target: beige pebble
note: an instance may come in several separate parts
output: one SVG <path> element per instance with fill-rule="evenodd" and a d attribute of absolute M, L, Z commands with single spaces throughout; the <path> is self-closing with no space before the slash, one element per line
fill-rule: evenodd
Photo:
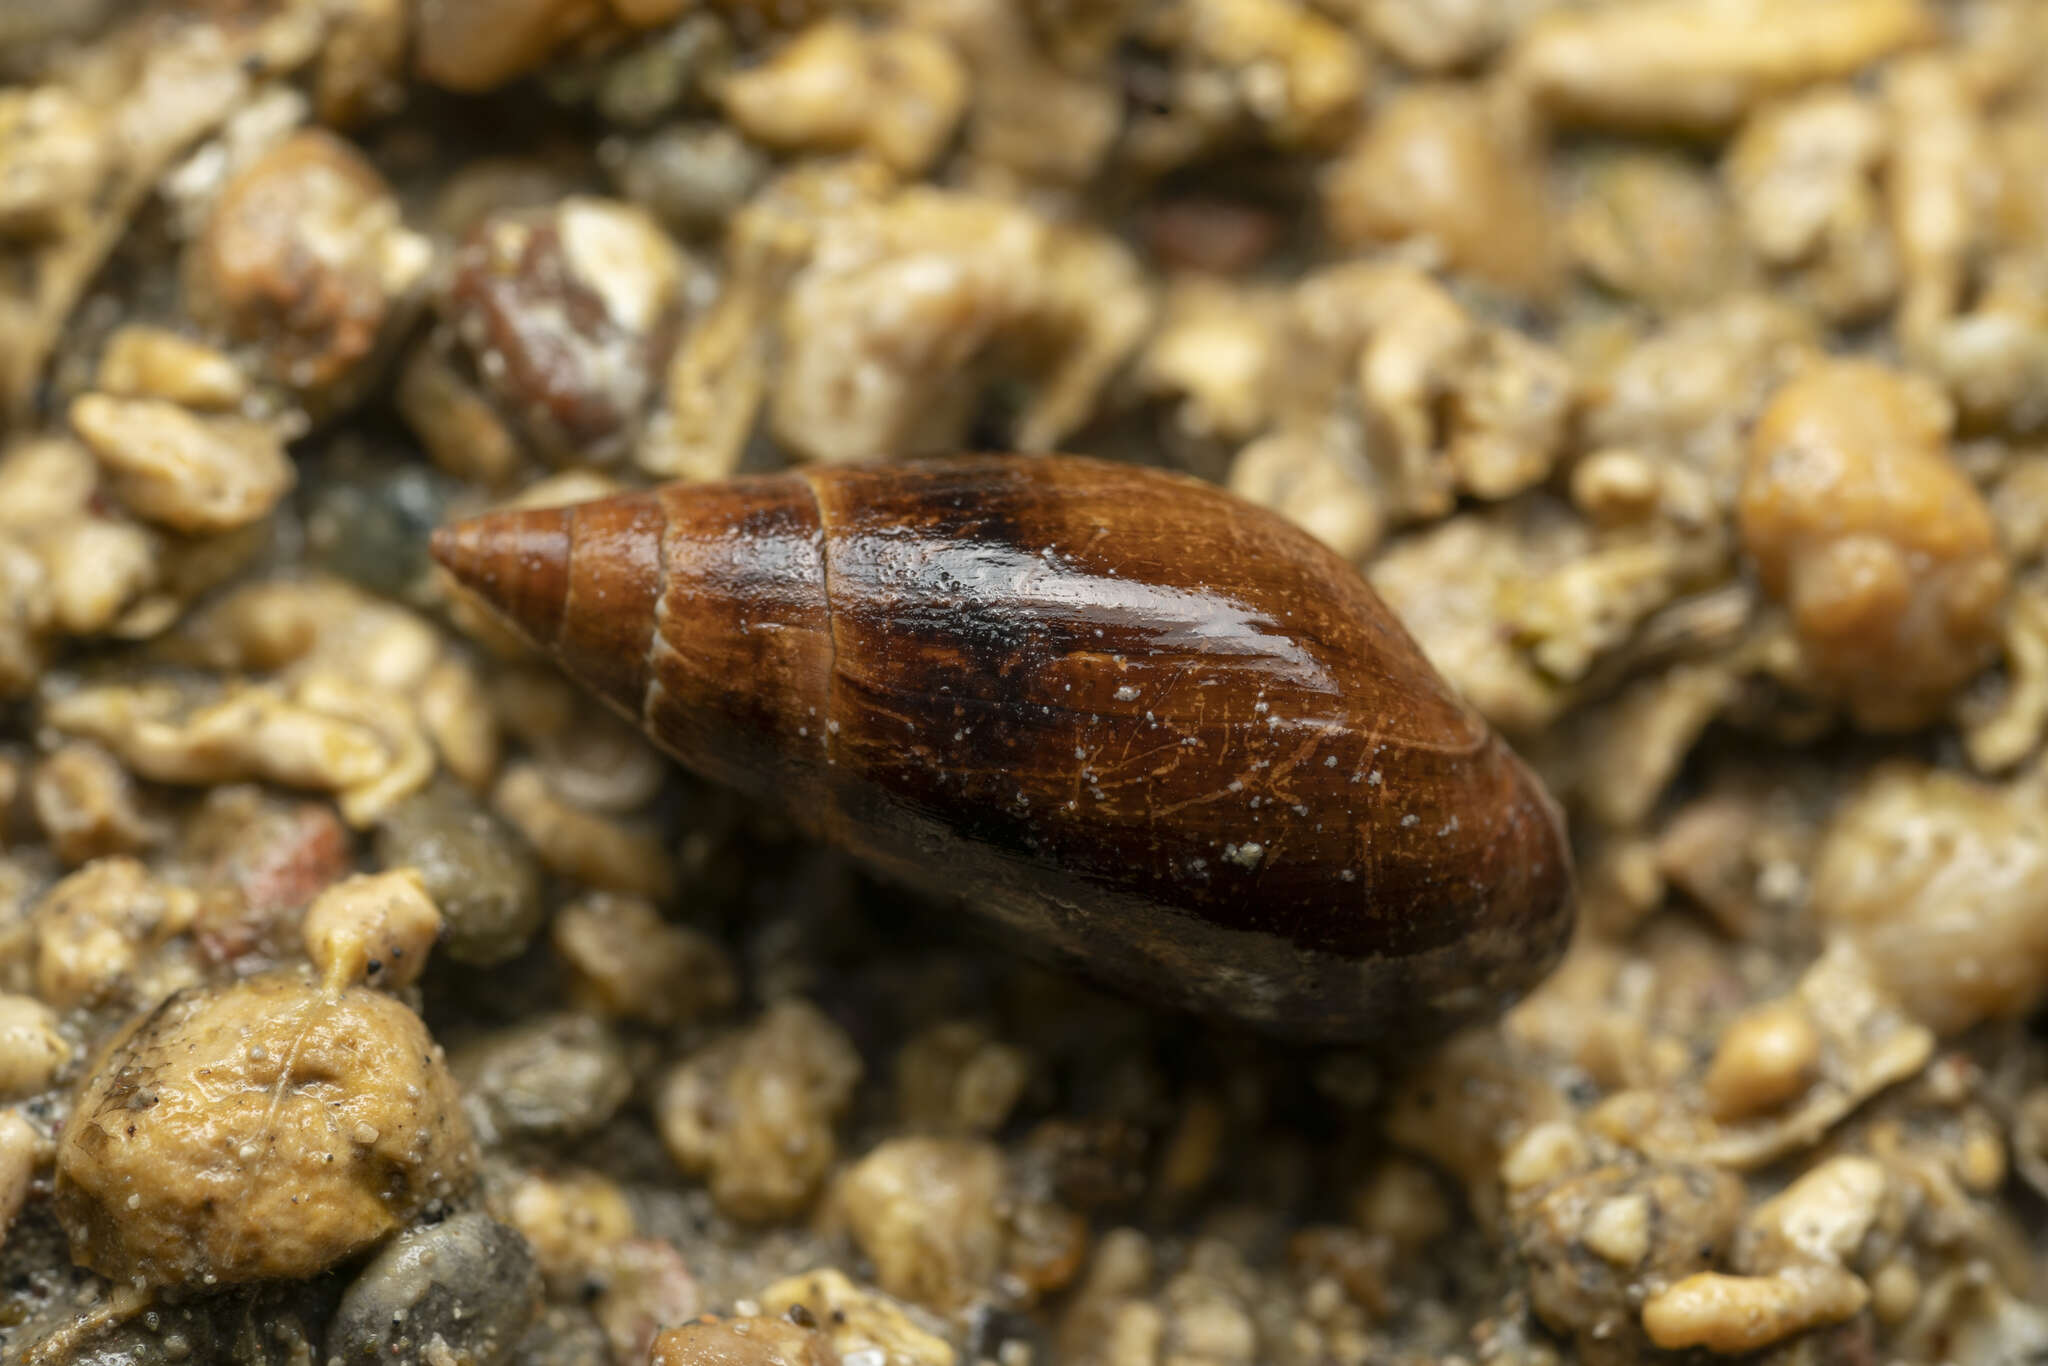
<path fill-rule="evenodd" d="M 1256 434 L 1271 419 L 1285 297 L 1267 287 L 1245 287 L 1205 275 L 1186 274 L 1172 278 L 1166 290 L 1160 320 L 1138 362 L 1138 379 L 1147 391 L 1175 402 L 1175 428 L 1193 437 L 1240 442 Z"/>
<path fill-rule="evenodd" d="M 496 812 L 524 836 L 550 871 L 600 889 L 661 901 L 674 891 L 674 865 L 667 844 L 649 830 L 573 806 L 551 790 L 540 768 L 530 762 L 507 766 L 493 791 L 491 803 Z"/>
<path fill-rule="evenodd" d="M 93 202 L 108 172 L 108 161 L 122 155 L 103 127 L 113 108 L 68 88 L 69 82 L 56 79 L 41 85 L 11 84 L 0 96 L 0 160 L 8 169 L 0 188 L 0 235 L 14 248 L 18 240 L 78 232 L 92 216 Z M 20 30 L 9 25 L 10 42 L 21 43 Z M 51 8 L 50 14 L 71 12 Z"/>
<path fill-rule="evenodd" d="M 945 1340 L 918 1326 L 900 1303 L 878 1291 L 856 1284 L 838 1270 L 824 1269 L 782 1279 L 761 1292 L 759 1299 L 762 1314 L 788 1316 L 791 1307 L 801 1305 L 819 1326 L 842 1362 L 857 1360 L 886 1363 L 890 1366 L 954 1366 L 958 1356 Z"/>
<path fill-rule="evenodd" d="M 836 1122 L 849 1105 L 863 1065 L 846 1034 L 806 1001 L 787 1000 L 773 1005 L 746 1029 L 695 1052 L 666 1077 L 655 1099 L 655 1115 L 665 1147 L 684 1172 L 704 1176 L 718 1205 L 734 1217 L 754 1220 L 789 1217 L 808 1207 L 837 1157 Z"/>
<path fill-rule="evenodd" d="M 101 357 L 95 381 L 100 392 L 121 397 L 162 399 L 191 409 L 233 409 L 248 394 L 249 379 L 233 361 L 219 350 L 164 328 L 145 324 L 127 324 L 112 334 Z"/>
<path fill-rule="evenodd" d="M 1832 360 L 1816 364 L 1777 390 L 1752 429 L 1738 512 L 1739 532 L 1766 591 L 1786 603 L 1813 687 L 1842 702 L 1858 725 L 1871 730 L 1911 729 L 1937 716 L 1955 689 L 1990 661 L 1998 642 L 2009 571 L 1987 503 L 1948 451 L 1949 404 L 1925 380 L 1864 360 Z"/>
<path fill-rule="evenodd" d="M 40 1164 L 43 1145 L 33 1126 L 16 1111 L 0 1111 L 0 1247 L 5 1245 L 9 1228 L 30 1194 L 36 1169 Z"/>
<path fill-rule="evenodd" d="M 203 416 L 164 400 L 87 394 L 75 399 L 70 409 L 71 425 L 107 469 L 115 495 L 137 516 L 187 534 L 219 533 L 254 523 L 268 515 L 295 484 L 295 470 L 276 434 L 262 425 L 233 416 Z"/>
<path fill-rule="evenodd" d="M 607 1339 L 613 1362 L 649 1362 L 663 1326 L 692 1320 L 701 1308 L 702 1293 L 676 1245 L 662 1238 L 635 1237 L 613 1245 L 603 1257 L 597 1276 L 604 1286 L 590 1306 Z"/>
<path fill-rule="evenodd" d="M 1081 423 L 1148 329 L 1153 305 L 1136 260 L 1121 242 L 1101 231 L 1053 223 L 1009 200 L 918 185 L 875 205 L 853 204 L 825 216 L 808 259 L 779 297 L 780 356 L 769 383 L 768 416 L 773 435 L 799 458 L 827 462 L 890 459 L 960 448 L 974 414 L 951 378 L 975 356 L 1016 356 L 1003 373 L 1030 384 L 1031 397 L 1003 439 L 1024 451 L 1052 449 Z"/>
<path fill-rule="evenodd" d="M 110 856 L 92 861 L 48 889 L 34 910 L 36 993 L 58 1009 L 148 995 L 144 984 L 156 953 L 193 926 L 199 899 L 190 889 L 157 880 L 139 860 Z"/>
<path fill-rule="evenodd" d="M 1872 1308 L 1879 1321 L 1887 1326 L 1895 1326 L 1910 1317 L 1919 1304 L 1922 1292 L 1922 1284 L 1919 1275 L 1908 1262 L 1902 1259 L 1895 1259 L 1885 1263 L 1871 1278 Z"/>
<path fill-rule="evenodd" d="M 1581 1230 L 1581 1241 L 1595 1253 L 1618 1268 L 1630 1268 L 1640 1264 L 1649 1251 L 1652 1211 L 1647 1197 L 1638 1192 L 1605 1200 L 1591 1210 Z"/>
<path fill-rule="evenodd" d="M 737 995 L 737 979 L 721 945 L 702 933 L 667 921 L 652 904 L 641 898 L 594 892 L 569 903 L 556 914 L 550 930 L 552 943 L 569 969 L 580 997 L 600 1012 L 657 1025 L 674 1025 L 728 1009 Z"/>
<path fill-rule="evenodd" d="M 1806 1329 L 1848 1319 L 1862 1308 L 1870 1295 L 1862 1280 L 1830 1267 L 1795 1277 L 1751 1277 L 1712 1272 L 1694 1273 L 1650 1298 L 1643 1306 L 1642 1325 L 1654 1345 L 1671 1351 L 1700 1345 L 1723 1355 L 1753 1352 Z"/>
<path fill-rule="evenodd" d="M 841 18 L 828 18 L 812 24 L 763 63 L 733 74 L 720 88 L 719 100 L 734 125 L 765 146 L 791 150 L 865 150 L 906 175 L 921 172 L 944 147 L 969 100 L 968 73 L 945 42 L 920 29 L 905 27 L 866 28 Z"/>
<path fill-rule="evenodd" d="M 420 6 L 414 59 L 418 73 L 426 82 L 459 92 L 481 93 L 505 84 L 541 64 L 556 47 L 603 23 L 608 8 L 602 0 L 442 0 Z"/>
<path fill-rule="evenodd" d="M 29 693 L 42 673 L 49 650 L 47 639 L 53 608 L 47 571 L 38 556 L 8 532 L 0 529 L 0 699 L 12 699 Z"/>
<path fill-rule="evenodd" d="M 725 1319 L 704 1315 L 692 1323 L 664 1330 L 652 1344 L 649 1366 L 831 1366 L 837 1359 L 816 1330 L 783 1319 L 756 1316 Z"/>
<path fill-rule="evenodd" d="M 490 707 L 477 673 L 466 661 L 453 657 L 440 660 L 423 680 L 418 695 L 419 721 L 447 767 L 461 783 L 473 790 L 486 790 L 496 773 L 500 755 L 500 740 L 495 714 Z"/>
<path fill-rule="evenodd" d="M 1215 1176 L 1224 1155 L 1228 1118 L 1219 1099 L 1213 1093 L 1195 1092 L 1180 1107 L 1180 1113 L 1158 1159 L 1154 1188 L 1162 1199 L 1184 1200 L 1202 1191 Z"/>
<path fill-rule="evenodd" d="M 886 1140 L 847 1171 L 835 1187 L 835 1200 L 863 1253 L 875 1264 L 877 1281 L 887 1292 L 944 1311 L 966 1303 L 985 1288 L 1003 1261 L 1004 1233 L 998 1209 L 1006 1180 L 1002 1151 L 987 1141 L 910 1137 Z"/>
<path fill-rule="evenodd" d="M 570 1285 L 589 1275 L 609 1247 L 635 1235 L 638 1226 L 624 1193 L 616 1183 L 598 1173 L 572 1170 L 547 1175 L 532 1172 L 521 1177 L 508 1192 L 493 1197 L 493 1210 L 528 1241 L 544 1274 L 552 1281 Z"/>
<path fill-rule="evenodd" d="M 1976 1194 L 1992 1194 L 2004 1183 L 2008 1170 L 2005 1145 L 1997 1133 L 1987 1128 L 1973 1127 L 1963 1140 L 1956 1161 L 1957 1172 L 1964 1185 Z"/>
<path fill-rule="evenodd" d="M 471 1135 L 440 1051 L 418 1017 L 391 997 L 358 987 L 329 993 L 294 974 L 271 974 L 218 989 L 189 991 L 137 1019 L 117 1039 L 80 1094 L 58 1145 L 55 1207 L 70 1236 L 74 1260 L 113 1279 L 160 1285 L 210 1285 L 313 1276 L 406 1225 L 429 1201 L 458 1195 L 475 1160 Z M 155 1102 L 144 1109 L 134 1102 L 143 1091 Z"/>
<path fill-rule="evenodd" d="M 156 842 L 164 832 L 142 812 L 135 782 L 109 752 L 87 742 L 63 743 L 36 764 L 30 779 L 30 798 L 37 822 L 63 862 L 73 867 L 106 855 L 136 853 Z"/>
<path fill-rule="evenodd" d="M 1003 1125 L 1032 1075 L 1032 1058 L 1023 1050 L 992 1038 L 984 1028 L 969 1021 L 950 1021 L 928 1029 L 910 1039 L 899 1052 L 896 1064 L 898 1105 L 904 1124 L 912 1130 L 960 1135 L 991 1134 Z"/>
<path fill-rule="evenodd" d="M 1849 1260 L 1877 1218 L 1890 1181 L 1884 1167 L 1872 1158 L 1843 1153 L 1819 1162 L 1748 1215 L 1741 1261 L 1745 1269 L 1768 1272 L 1841 1265 Z"/>
<path fill-rule="evenodd" d="M 1797 1001 L 1784 1000 L 1757 1007 L 1738 1017 L 1723 1033 L 1703 1084 L 1710 1112 L 1718 1120 L 1741 1119 L 1776 1108 L 1805 1090 L 1818 1064 L 1820 1044 L 1817 1029 Z"/>
<path fill-rule="evenodd" d="M 1339 245 L 1352 248 L 1408 238 L 1426 239 L 1449 264 L 1511 293 L 1542 298 L 1558 285 L 1560 253 L 1537 148 L 1506 129 L 1479 86 L 1459 84 L 1409 86 L 1373 113 L 1361 138 L 1331 168 L 1324 188 L 1324 214 Z"/>
<path fill-rule="evenodd" d="M 288 691 L 270 683 L 232 683 L 217 697 L 187 695 L 178 685 L 150 682 L 89 687 L 54 699 L 45 707 L 43 721 L 62 732 L 98 740 L 139 775 L 159 782 L 193 785 L 252 779 L 336 793 L 344 817 L 357 827 L 371 823 L 393 804 L 422 787 L 434 772 L 434 753 L 405 698 L 326 670 L 302 674 Z"/>
<path fill-rule="evenodd" d="M 449 474 L 489 487 L 501 485 L 517 472 L 523 455 L 519 440 L 480 387 L 455 367 L 443 338 L 435 336 L 418 344 L 405 362 L 393 395 L 396 408 L 437 466 Z"/>
<path fill-rule="evenodd" d="M 1233 461 L 1227 481 L 1232 493 L 1282 514 L 1346 559 L 1356 560 L 1378 544 L 1388 517 L 1368 466 L 1345 452 L 1300 435 L 1276 433 L 1248 443 Z"/>
<path fill-rule="evenodd" d="M 1689 158 L 1674 153 L 1619 151 L 1598 156 L 1585 170 L 1583 184 L 1565 218 L 1565 236 L 1574 263 L 1599 284 L 1615 292 L 1666 309 L 1705 302 L 1730 291 L 1737 283 L 1735 229 L 1717 181 Z"/>
<path fill-rule="evenodd" d="M 330 991 L 360 983 L 391 990 L 416 982 L 444 925 L 441 913 L 426 893 L 420 874 L 410 867 L 386 872 L 354 876 L 323 891 L 304 915 L 302 934 L 308 955 Z"/>
<path fill-rule="evenodd" d="M 49 624 L 68 635 L 88 635 L 117 629 L 162 581 L 169 559 L 161 537 L 146 528 L 124 519 L 72 521 L 36 547 L 46 575 Z"/>
<path fill-rule="evenodd" d="M 57 1013 L 31 996 L 0 993 L 0 1101 L 31 1095 L 45 1089 L 72 1056 L 72 1047 L 60 1032 Z"/>
<path fill-rule="evenodd" d="M 1831 823 L 1815 860 L 1811 899 L 1816 919 L 1831 939 L 1852 947 L 1912 1015 L 1941 1034 L 1954 1034 L 1987 1017 L 2022 1017 L 2048 995 L 2048 834 L 2032 786 L 1983 784 L 1956 773 L 1902 765 L 1882 766 L 1852 792 Z"/>
<path fill-rule="evenodd" d="M 1572 467 L 1569 490 L 1574 504 L 1591 519 L 1604 527 L 1641 521 L 1656 509 L 1663 483 L 1656 463 L 1637 452 L 1626 448 L 1605 448 L 1589 453 Z"/>
<path fill-rule="evenodd" d="M 1423 1163 L 1394 1157 L 1380 1164 L 1366 1183 L 1353 1207 L 1354 1222 L 1367 1232 L 1387 1238 L 1400 1250 L 1414 1250 L 1424 1247 L 1452 1228 L 1453 1215 L 1437 1175 Z"/>
<path fill-rule="evenodd" d="M 1550 112 L 1565 120 L 1616 129 L 1713 131 L 1725 128 L 1772 94 L 1847 75 L 1887 53 L 1931 36 L 1934 18 L 1917 0 L 1809 0 L 1788 7 L 1777 0 L 1650 0 L 1646 3 L 1554 10 L 1524 31 L 1507 63 L 1510 74 Z"/>
<path fill-rule="evenodd" d="M 1520 1137 L 1507 1151 L 1501 1162 L 1500 1177 L 1511 1192 L 1526 1190 L 1557 1180 L 1582 1166 L 1590 1158 L 1584 1136 L 1574 1124 L 1559 1120 L 1538 1124 Z"/>

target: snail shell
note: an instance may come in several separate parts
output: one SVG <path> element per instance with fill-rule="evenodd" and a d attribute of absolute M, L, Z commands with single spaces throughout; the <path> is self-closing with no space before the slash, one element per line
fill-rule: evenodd
<path fill-rule="evenodd" d="M 655 489 L 574 507 L 498 512 L 442 530 L 433 551 L 458 580 L 690 769 L 771 802 L 887 876 L 964 901 L 1040 951 L 1135 995 L 1306 1040 L 1425 1036 L 1501 1009 L 1553 966 L 1570 935 L 1573 880 L 1559 810 L 1512 751 L 1450 690 L 1357 572 L 1288 522 L 1200 482 L 1152 470 L 1073 458 L 974 457 L 944 462 L 838 468 Z"/>

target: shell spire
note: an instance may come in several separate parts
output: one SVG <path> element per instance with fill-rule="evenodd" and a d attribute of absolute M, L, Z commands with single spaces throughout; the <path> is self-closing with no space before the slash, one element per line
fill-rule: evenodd
<path fill-rule="evenodd" d="M 786 800 L 793 775 L 823 758 L 831 651 L 817 500 L 801 479 L 768 478 L 655 488 L 568 507 L 495 511 L 436 532 L 431 552 L 457 581 L 577 680 L 699 773 L 759 796 Z"/>
<path fill-rule="evenodd" d="M 460 584 L 521 636 L 628 718 L 640 722 L 648 685 L 649 639 L 661 577 L 662 516 L 660 507 L 645 496 L 631 495 L 578 506 L 503 510 L 436 530 L 430 553 Z"/>

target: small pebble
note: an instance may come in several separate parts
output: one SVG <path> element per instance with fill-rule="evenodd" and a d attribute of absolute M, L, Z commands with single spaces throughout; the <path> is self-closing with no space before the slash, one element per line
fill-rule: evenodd
<path fill-rule="evenodd" d="M 1818 1063 L 1820 1042 L 1817 1030 L 1801 1006 L 1790 1000 L 1762 1005 L 1737 1018 L 1723 1034 L 1704 1082 L 1710 1112 L 1719 1120 L 1740 1119 L 1776 1108 L 1806 1090 Z"/>
<path fill-rule="evenodd" d="M 491 1366 L 507 1361 L 541 1306 L 541 1280 L 533 1255 L 521 1235 L 481 1213 L 469 1212 L 404 1233 L 379 1252 L 351 1282 L 328 1329 L 329 1356 L 343 1363 L 408 1361 L 414 1345 L 439 1340 L 446 1361 Z M 416 1359 L 431 1363 L 437 1358 L 431 1353 Z"/>
<path fill-rule="evenodd" d="M 457 1050 L 450 1063 L 465 1087 L 467 1105 L 487 1135 L 573 1138 L 596 1130 L 618 1110 L 633 1087 L 624 1049 L 595 1017 L 566 1013 L 497 1032 Z"/>
<path fill-rule="evenodd" d="M 293 973 L 253 977 L 225 988 L 188 990 L 135 1020 L 87 1080 L 58 1143 L 55 1206 L 78 1262 L 110 1277 L 169 1287 L 311 1276 L 396 1231 L 428 1203 L 459 1192 L 475 1159 L 470 1132 L 439 1050 L 417 1016 L 389 996 L 357 987 L 327 993 Z M 358 1125 L 378 1134 L 370 1144 L 354 1140 Z M 250 1058 L 251 1039 L 267 1045 L 263 1059 Z"/>
<path fill-rule="evenodd" d="M 383 866 L 415 869 L 427 894 L 441 910 L 446 929 L 441 949 L 458 962 L 486 966 L 518 955 L 539 929 L 544 915 L 538 869 L 531 854 L 519 839 L 457 784 L 441 781 L 397 805 L 380 821 L 375 840 L 376 859 Z"/>

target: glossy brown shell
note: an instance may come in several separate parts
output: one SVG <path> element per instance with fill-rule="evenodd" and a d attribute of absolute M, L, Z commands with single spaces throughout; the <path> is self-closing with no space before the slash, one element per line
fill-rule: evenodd
<path fill-rule="evenodd" d="M 706 485 L 674 485 L 577 507 L 496 513 L 441 532 L 434 551 L 456 577 L 692 770 L 771 801 L 887 875 L 967 903 L 1042 951 L 1139 996 L 1302 1038 L 1342 1040 L 1429 1034 L 1502 1008 L 1554 964 L 1571 932 L 1570 853 L 1557 809 L 1522 763 L 1447 687 L 1357 572 L 1286 521 L 1197 481 L 1135 467 L 1070 458 L 978 457 L 909 465 L 828 468 Z"/>

